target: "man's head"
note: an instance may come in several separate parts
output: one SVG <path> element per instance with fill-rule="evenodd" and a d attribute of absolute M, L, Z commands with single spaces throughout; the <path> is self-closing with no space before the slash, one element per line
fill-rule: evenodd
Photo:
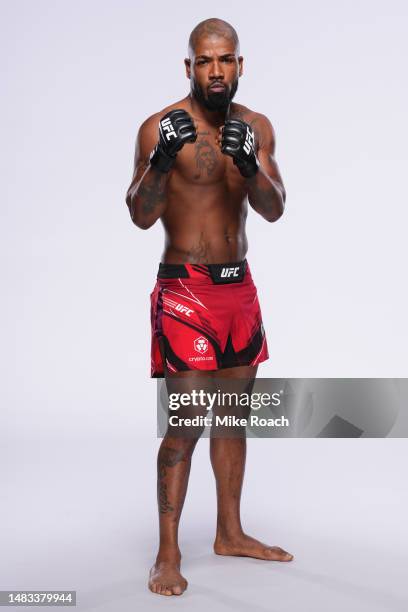
<path fill-rule="evenodd" d="M 221 19 L 211 18 L 199 23 L 190 34 L 188 49 L 189 58 L 185 59 L 186 73 L 191 83 L 191 90 L 196 99 L 208 109 L 213 111 L 226 109 L 233 98 L 238 87 L 238 79 L 242 75 L 243 59 L 239 54 L 239 40 L 235 29 L 229 24 Z"/>

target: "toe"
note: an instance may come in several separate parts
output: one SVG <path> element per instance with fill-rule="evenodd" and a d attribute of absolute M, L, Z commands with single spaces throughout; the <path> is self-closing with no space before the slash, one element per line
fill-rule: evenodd
<path fill-rule="evenodd" d="M 265 552 L 269 558 L 276 560 L 287 561 L 291 560 L 293 558 L 291 554 L 279 547 L 274 546 L 272 547 L 268 547 L 265 551 Z"/>
<path fill-rule="evenodd" d="M 283 560 L 288 561 L 292 559 L 293 557 L 294 556 L 283 549 L 279 547 L 277 547 L 277 549 Z"/>
<path fill-rule="evenodd" d="M 280 557 L 283 561 L 288 561 L 292 560 L 293 556 L 294 555 L 292 555 L 286 551 L 278 547 L 277 551 Z"/>
<path fill-rule="evenodd" d="M 182 590 L 180 586 L 181 585 L 176 585 L 172 587 L 172 593 L 175 595 L 180 595 L 182 594 Z"/>

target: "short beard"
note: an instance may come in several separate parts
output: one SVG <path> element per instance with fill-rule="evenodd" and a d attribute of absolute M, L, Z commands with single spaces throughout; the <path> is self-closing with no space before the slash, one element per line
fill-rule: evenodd
<path fill-rule="evenodd" d="M 209 93 L 207 97 L 205 96 L 205 92 L 195 80 L 192 80 L 192 92 L 197 101 L 210 111 L 217 111 L 226 110 L 234 97 L 238 87 L 238 77 L 232 84 L 230 93 L 227 89 L 223 92 L 213 93 Z"/>

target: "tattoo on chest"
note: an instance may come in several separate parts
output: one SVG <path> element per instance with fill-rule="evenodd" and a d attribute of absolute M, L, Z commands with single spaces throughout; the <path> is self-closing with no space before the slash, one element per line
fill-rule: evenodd
<path fill-rule="evenodd" d="M 204 172 L 207 176 L 211 176 L 215 170 L 217 163 L 217 155 L 214 147 L 207 138 L 204 137 L 197 141 L 195 145 L 195 158 L 196 166 L 198 170 L 198 174 L 193 177 L 196 178 L 200 178 Z"/>

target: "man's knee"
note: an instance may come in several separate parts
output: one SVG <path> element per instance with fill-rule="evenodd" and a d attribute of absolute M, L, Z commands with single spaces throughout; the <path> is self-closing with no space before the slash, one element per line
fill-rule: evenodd
<path fill-rule="evenodd" d="M 177 437 L 166 435 L 159 449 L 159 459 L 166 459 L 167 462 L 174 463 L 183 460 L 185 461 L 191 458 L 200 436 L 192 437 Z"/>

